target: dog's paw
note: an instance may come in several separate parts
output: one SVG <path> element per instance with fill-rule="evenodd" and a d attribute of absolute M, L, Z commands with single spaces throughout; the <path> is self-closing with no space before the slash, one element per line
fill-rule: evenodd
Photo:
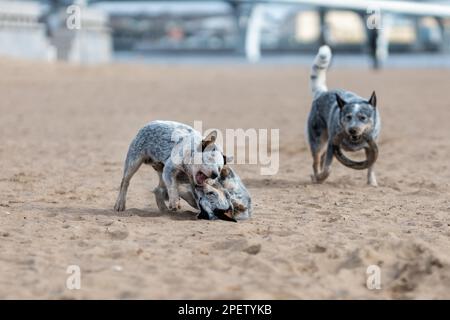
<path fill-rule="evenodd" d="M 319 184 L 323 183 L 326 178 L 321 177 L 319 176 L 311 175 L 311 180 L 313 184 Z"/>
<path fill-rule="evenodd" d="M 374 181 L 368 181 L 368 185 L 372 187 L 378 187 L 378 184 L 376 180 Z"/>
<path fill-rule="evenodd" d="M 115 205 L 114 208 L 115 211 L 124 211 L 126 206 L 125 205 L 125 201 L 119 200 L 118 200 Z"/>
<path fill-rule="evenodd" d="M 324 182 L 329 176 L 330 175 L 330 171 L 329 169 L 325 169 L 314 177 L 315 183 L 320 184 Z"/>

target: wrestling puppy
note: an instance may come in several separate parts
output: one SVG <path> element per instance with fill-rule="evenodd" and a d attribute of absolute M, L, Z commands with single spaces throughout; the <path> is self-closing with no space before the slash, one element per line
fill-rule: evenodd
<path fill-rule="evenodd" d="M 217 179 L 226 161 L 221 149 L 214 143 L 218 134 L 215 130 L 202 140 L 201 134 L 189 126 L 174 121 L 152 121 L 141 129 L 130 145 L 125 162 L 124 172 L 119 194 L 114 208 L 117 212 L 125 210 L 126 202 L 126 196 L 130 180 L 143 163 L 151 165 L 157 170 L 160 179 L 159 186 L 162 191 L 167 188 L 170 210 L 175 211 L 180 208 L 180 201 L 176 176 L 181 172 L 186 174 L 192 186 L 202 186 L 208 178 Z"/>
<path fill-rule="evenodd" d="M 248 191 L 237 174 L 229 165 L 225 165 L 221 171 L 220 176 L 217 180 L 216 184 L 218 184 L 226 190 L 230 195 L 231 202 L 233 206 L 233 217 L 238 220 L 244 220 L 250 218 L 252 214 L 252 210 L 251 197 Z"/>
<path fill-rule="evenodd" d="M 212 220 L 219 219 L 237 222 L 233 217 L 233 205 L 231 201 L 230 194 L 212 179 L 208 179 L 201 185 L 192 186 L 188 177 L 185 173 L 180 171 L 176 177 L 179 195 L 183 199 L 192 207 L 201 210 L 197 218 L 202 219 Z M 164 212 L 168 210 L 168 209 L 164 201 L 169 200 L 168 192 L 164 185 L 160 184 L 154 191 L 156 203 L 159 209 Z M 163 165 L 154 166 L 154 169 L 159 172 L 163 172 Z"/>
<path fill-rule="evenodd" d="M 377 182 L 374 170 L 374 164 L 378 156 L 376 141 L 380 133 L 381 121 L 377 106 L 377 100 L 375 91 L 368 100 L 362 98 L 351 92 L 343 90 L 334 90 L 328 91 L 326 84 L 326 74 L 332 55 L 329 46 L 322 46 L 315 58 L 310 77 L 312 91 L 314 98 L 308 119 L 306 133 L 313 159 L 313 182 L 321 184 L 330 174 L 333 155 L 343 164 L 348 167 L 359 170 L 368 169 L 368 185 L 377 186 Z M 356 162 L 349 159 L 342 153 L 341 148 L 351 152 L 365 149 L 367 161 Z M 321 153 L 326 145 L 326 152 Z"/>
<path fill-rule="evenodd" d="M 250 218 L 252 213 L 251 197 L 238 175 L 229 165 L 225 165 L 222 170 L 219 178 L 215 181 L 208 179 L 206 183 L 201 186 L 192 187 L 187 177 L 184 173 L 180 173 L 177 177 L 180 197 L 190 204 L 193 207 L 201 211 L 197 218 L 210 220 L 219 219 L 231 221 L 242 220 Z M 165 203 L 168 198 L 167 192 L 158 188 L 154 191 L 157 204 L 161 211 L 167 210 Z"/>

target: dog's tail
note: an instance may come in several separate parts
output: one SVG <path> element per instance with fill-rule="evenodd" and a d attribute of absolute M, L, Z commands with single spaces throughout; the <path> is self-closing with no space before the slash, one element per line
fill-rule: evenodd
<path fill-rule="evenodd" d="M 319 94 L 328 90 L 326 84 L 326 72 L 329 66 L 331 59 L 332 55 L 330 47 L 326 45 L 321 46 L 316 56 L 311 70 L 310 79 L 310 85 L 313 96 L 315 97 Z"/>

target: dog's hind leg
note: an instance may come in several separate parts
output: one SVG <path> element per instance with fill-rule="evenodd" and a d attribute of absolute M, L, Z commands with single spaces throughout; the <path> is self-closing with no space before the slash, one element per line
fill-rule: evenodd
<path fill-rule="evenodd" d="M 321 172 L 315 176 L 315 178 L 313 182 L 317 183 L 321 183 L 327 179 L 331 171 L 331 166 L 334 155 L 334 148 L 331 142 L 331 140 L 328 144 L 327 150 L 326 151 L 324 160 L 322 164 L 323 168 Z M 319 158 L 318 159 L 318 163 L 320 163 Z"/>
<path fill-rule="evenodd" d="M 117 200 L 114 207 L 114 210 L 119 211 L 124 211 L 126 206 L 126 196 L 130 181 L 133 176 L 143 163 L 144 159 L 141 157 L 139 157 L 132 159 L 133 157 L 127 154 L 127 160 L 126 158 L 124 173 L 122 181 L 121 180 L 120 191 Z"/>
<path fill-rule="evenodd" d="M 322 153 L 322 154 L 320 158 L 320 170 L 323 170 L 324 168 L 325 160 L 326 152 Z"/>
<path fill-rule="evenodd" d="M 168 194 L 167 189 L 163 181 L 162 176 L 162 170 L 160 171 L 157 170 L 159 178 L 159 182 L 158 187 L 155 188 L 154 191 L 156 203 L 160 211 L 164 212 L 168 212 L 169 211 L 164 201 L 168 199 Z"/>
<path fill-rule="evenodd" d="M 375 187 L 379 186 L 378 185 L 375 172 L 374 169 L 374 165 L 373 165 L 368 168 L 367 177 L 367 181 L 368 185 Z M 366 153 L 366 157 L 368 157 L 367 154 L 367 150 Z"/>
<path fill-rule="evenodd" d="M 326 124 L 319 115 L 314 103 L 312 109 L 308 117 L 305 134 L 306 134 L 306 138 L 310 148 L 313 160 L 313 174 L 311 178 L 314 183 L 317 183 L 316 179 L 321 169 L 322 165 L 321 155 L 323 150 L 327 143 L 328 137 L 327 127 Z"/>
<path fill-rule="evenodd" d="M 312 181 L 315 183 L 317 182 L 317 176 L 318 176 L 320 172 L 321 163 L 321 159 L 320 150 L 319 152 L 315 151 L 312 152 L 313 162 L 313 166 L 312 164 L 313 170 L 313 174 L 311 177 Z"/>
<path fill-rule="evenodd" d="M 310 177 L 315 184 L 317 182 L 317 178 L 321 170 L 323 170 L 325 154 L 322 151 L 326 142 L 326 132 L 319 132 L 311 130 L 308 134 L 308 142 L 310 146 L 313 162 L 312 169 L 313 167 L 313 175 Z"/>
<path fill-rule="evenodd" d="M 180 199 L 178 189 L 178 184 L 176 178 L 178 172 L 174 165 L 173 165 L 169 159 L 166 163 L 163 170 L 162 174 L 162 178 L 164 183 L 167 188 L 169 200 L 169 210 L 173 211 L 177 211 L 181 207 L 180 203 Z"/>

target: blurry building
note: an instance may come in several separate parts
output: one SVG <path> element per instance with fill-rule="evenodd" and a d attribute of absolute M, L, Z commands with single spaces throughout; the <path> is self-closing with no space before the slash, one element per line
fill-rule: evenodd
<path fill-rule="evenodd" d="M 56 56 L 56 51 L 47 36 L 45 23 L 40 22 L 41 8 L 38 3 L 29 1 L 0 1 L 0 55 L 45 60 L 53 60 Z"/>
<path fill-rule="evenodd" d="M 225 1 L 202 2 L 198 1 L 181 1 L 161 2 L 157 1 L 141 2 L 107 2 L 98 2 L 95 7 L 107 12 L 110 17 L 110 24 L 113 31 L 114 47 L 117 50 L 162 51 L 228 51 L 235 50 L 239 37 L 236 20 L 232 7 Z M 318 10 L 311 7 L 276 5 L 267 5 L 267 10 L 264 10 L 264 21 L 261 31 L 261 49 L 268 51 L 302 51 L 315 50 L 321 41 L 321 28 Z M 389 41 L 391 50 L 438 50 L 443 41 L 441 26 L 436 18 L 416 18 L 395 16 L 390 26 Z M 336 50 L 363 51 L 367 41 L 367 31 L 363 15 L 352 11 L 341 11 L 331 10 L 325 12 L 326 39 Z"/>
<path fill-rule="evenodd" d="M 165 52 L 196 51 L 229 52 L 235 51 L 242 43 L 243 28 L 241 22 L 248 19 L 248 13 L 252 10 L 241 10 L 245 15 L 239 16 L 235 7 L 226 1 L 127 1 L 75 0 L 82 10 L 80 30 L 67 28 L 67 8 L 74 0 L 48 0 L 34 1 L 8 0 L 0 2 L 0 55 L 4 55 L 49 60 L 59 59 L 67 61 L 90 63 L 106 62 L 110 60 L 113 47 L 116 51 Z M 320 10 L 312 6 L 264 4 L 259 40 L 262 51 L 282 52 L 287 51 L 302 52 L 315 50 L 320 43 L 327 42 L 337 51 L 342 50 L 357 52 L 365 50 L 370 37 L 367 31 L 364 14 L 352 11 Z M 410 17 L 391 15 L 388 37 L 390 51 L 432 51 L 450 47 L 450 20 L 432 18 Z"/>
<path fill-rule="evenodd" d="M 0 55 L 7 56 L 52 61 L 57 59 L 80 63 L 97 63 L 110 61 L 112 55 L 110 30 L 108 26 L 108 17 L 103 12 L 87 7 L 85 1 L 78 0 L 75 4 L 80 11 L 79 28 L 72 28 L 68 26 L 68 20 L 72 12 L 68 10 L 68 5 L 74 4 L 70 1 L 59 0 L 39 1 L 9 1 L 0 1 Z"/>
<path fill-rule="evenodd" d="M 438 50 L 443 41 L 443 37 L 441 33 L 441 28 L 437 19 L 432 17 L 418 18 L 396 16 L 390 22 L 388 38 L 391 50 L 396 51 L 412 50 L 415 51 L 431 51 Z M 365 21 L 358 13 L 350 11 L 327 11 L 325 17 L 325 21 L 327 28 L 327 42 L 338 50 L 353 51 L 363 50 L 367 40 L 367 30 L 365 25 Z M 294 36 L 286 42 L 294 48 L 303 49 L 307 49 L 311 47 L 316 47 L 320 38 L 320 22 L 319 13 L 315 10 L 293 12 L 286 20 L 287 29 L 294 29 Z"/>
<path fill-rule="evenodd" d="M 223 50 L 232 49 L 235 41 L 234 32 L 235 27 L 230 8 L 225 2 L 195 2 L 143 2 L 136 3 L 118 2 L 102 2 L 95 5 L 95 7 L 107 13 L 110 18 L 110 25 L 113 31 L 114 46 L 116 50 Z"/>

